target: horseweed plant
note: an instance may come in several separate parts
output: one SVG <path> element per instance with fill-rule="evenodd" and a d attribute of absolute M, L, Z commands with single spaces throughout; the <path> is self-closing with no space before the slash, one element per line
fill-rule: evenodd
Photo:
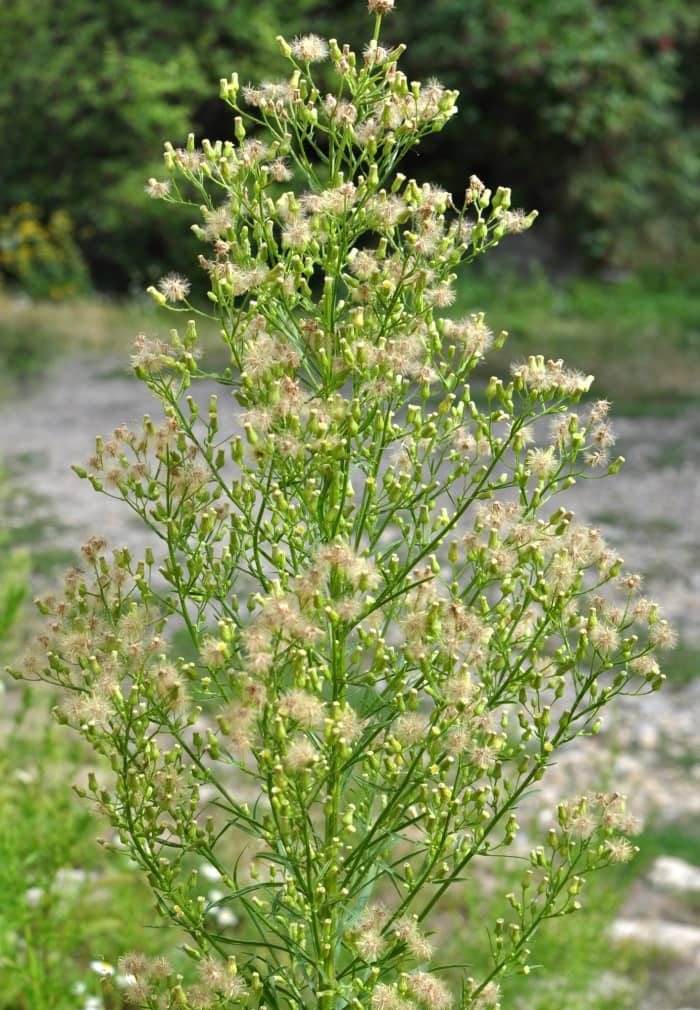
<path fill-rule="evenodd" d="M 202 213 L 192 230 L 210 250 L 199 258 L 231 365 L 220 373 L 202 368 L 194 321 L 165 341 L 138 337 L 133 368 L 162 405 L 164 419 L 116 429 L 78 473 L 104 494 L 124 500 L 155 537 L 141 561 L 95 537 L 82 549 L 88 570 L 68 573 L 63 596 L 38 601 L 51 625 L 20 673 L 66 690 L 57 716 L 77 729 L 112 766 L 110 781 L 91 778 L 88 790 L 150 882 L 161 915 L 187 931 L 200 978 L 187 984 L 167 963 L 125 956 L 129 1003 L 145 1007 L 399 1010 L 498 1007 L 503 976 L 528 970 L 528 941 L 541 922 L 577 910 L 585 873 L 630 856 L 633 825 L 618 794 L 590 794 L 560 804 L 540 844 L 525 852 L 521 881 L 489 924 L 490 958 L 478 966 L 437 964 L 430 939 L 431 915 L 451 887 L 463 887 L 475 858 L 518 853 L 516 809 L 563 745 L 599 727 L 601 709 L 619 694 L 645 694 L 663 682 L 653 650 L 672 643 L 673 632 L 597 532 L 547 502 L 587 473 L 616 471 L 606 401 L 573 411 L 592 379 L 539 356 L 516 365 L 508 382 L 492 378 L 476 400 L 467 382 L 489 347 L 503 344 L 480 315 L 449 319 L 457 268 L 535 218 L 510 208 L 510 191 L 471 178 L 460 206 L 449 193 L 396 172 L 399 160 L 427 134 L 445 126 L 455 110 L 456 92 L 408 81 L 397 65 L 403 49 L 380 42 L 380 25 L 394 0 L 370 0 L 375 33 L 361 55 L 311 34 L 278 45 L 291 66 L 290 77 L 240 89 L 235 75 L 221 83 L 221 95 L 236 113 L 234 141 L 165 148 L 166 179 L 148 181 L 150 195 Z M 171 275 L 150 291 L 158 302 L 194 316 L 187 279 Z M 191 637 L 196 659 L 177 658 L 163 631 L 168 622 Z M 188 392 L 199 379 L 226 392 L 201 403 Z"/>

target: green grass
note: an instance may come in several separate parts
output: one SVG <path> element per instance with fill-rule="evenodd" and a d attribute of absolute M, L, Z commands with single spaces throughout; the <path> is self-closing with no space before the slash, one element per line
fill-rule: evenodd
<path fill-rule="evenodd" d="M 700 438 L 700 426 L 695 426 L 687 432 L 687 438 L 670 445 L 666 444 L 660 447 L 651 457 L 650 464 L 659 470 L 668 469 L 675 470 L 689 463 L 695 464 L 695 444 Z"/>
<path fill-rule="evenodd" d="M 661 276 L 632 278 L 613 285 L 596 279 L 573 278 L 556 285 L 539 273 L 528 279 L 476 270 L 466 273 L 458 289 L 456 312 L 485 311 L 492 330 L 506 329 L 510 335 L 503 350 L 487 358 L 486 369 L 496 372 L 533 352 L 564 359 L 568 364 L 596 375 L 595 396 L 613 399 L 617 414 L 673 414 L 698 401 L 700 386 L 700 297 L 696 281 L 677 281 Z"/>
<path fill-rule="evenodd" d="M 504 373 L 511 362 L 534 352 L 565 359 L 569 364 L 596 375 L 595 396 L 614 399 L 617 414 L 671 416 L 698 402 L 700 386 L 700 295 L 697 279 L 658 275 L 633 277 L 618 283 L 575 277 L 560 283 L 551 282 L 539 271 L 526 278 L 503 272 L 487 260 L 461 274 L 453 314 L 484 310 L 491 328 L 511 333 L 504 349 L 489 356 L 481 374 Z M 171 327 L 182 329 L 187 316 L 160 310 L 146 297 L 118 302 L 96 297 L 68 303 L 33 303 L 0 295 L 0 363 L 12 375 L 37 375 L 57 356 L 75 352 L 105 354 L 125 360 L 138 331 L 166 338 Z M 197 325 L 211 356 L 219 346 L 216 324 L 203 319 Z M 109 376 L 128 374 L 110 367 Z"/>
<path fill-rule="evenodd" d="M 678 688 L 682 688 L 700 676 L 700 648 L 686 641 L 680 641 L 676 647 L 664 658 L 663 670 L 666 675 L 669 686 Z M 696 847 L 700 853 L 700 832 L 696 838 Z"/>
<path fill-rule="evenodd" d="M 52 578 L 62 573 L 67 569 L 78 565 L 79 559 L 77 551 L 59 547 L 53 548 L 34 548 L 30 553 L 33 574 L 45 578 Z"/>
<path fill-rule="evenodd" d="M 120 955 L 135 948 L 152 955 L 174 953 L 178 968 L 183 957 L 174 950 L 179 938 L 174 931 L 160 929 L 148 889 L 123 855 L 95 844 L 98 836 L 111 837 L 112 831 L 68 787 L 69 782 L 83 779 L 92 761 L 76 737 L 54 725 L 48 714 L 45 692 L 39 701 L 26 690 L 0 746 L 0 956 L 0 1010 L 75 1010 L 100 996 L 101 983 L 90 962 L 103 960 L 115 966 Z M 105 1005 L 111 1010 L 123 1010 L 118 987 Z M 18 696 L 14 689 L 6 697 L 16 703 Z"/>
<path fill-rule="evenodd" d="M 7 394 L 15 391 L 18 383 L 39 379 L 58 358 L 72 354 L 98 355 L 123 360 L 124 368 L 108 367 L 109 377 L 130 376 L 128 359 L 135 337 L 141 332 L 167 340 L 171 328 L 184 329 L 187 316 L 158 309 L 147 296 L 119 301 L 100 297 L 86 298 L 63 303 L 35 302 L 22 298 L 11 298 L 0 292 L 0 373 L 3 377 L 1 391 Z M 216 346 L 218 328 L 206 320 L 198 322 L 198 331 L 209 348 Z"/>
<path fill-rule="evenodd" d="M 32 577 L 50 579 L 58 577 L 65 569 L 78 563 L 77 551 L 55 545 L 54 541 L 57 534 L 61 533 L 64 527 L 49 511 L 50 499 L 46 496 L 34 493 L 19 485 L 9 486 L 0 472 L 0 502 L 4 512 L 3 547 L 10 549 L 22 549 L 28 552 Z M 35 462 L 30 459 L 23 464 L 27 466 Z M 19 470 L 15 459 L 15 474 Z"/>

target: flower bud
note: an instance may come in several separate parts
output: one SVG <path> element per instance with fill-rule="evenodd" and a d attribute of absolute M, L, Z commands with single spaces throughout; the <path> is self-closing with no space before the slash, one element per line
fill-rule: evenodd
<path fill-rule="evenodd" d="M 282 35 L 278 35 L 275 40 L 278 44 L 281 54 L 286 58 L 291 58 L 292 54 L 292 49 L 290 45 L 286 41 Z"/>
<path fill-rule="evenodd" d="M 150 285 L 146 290 L 151 297 L 159 306 L 163 306 L 167 305 L 167 301 L 166 296 L 155 287 Z"/>

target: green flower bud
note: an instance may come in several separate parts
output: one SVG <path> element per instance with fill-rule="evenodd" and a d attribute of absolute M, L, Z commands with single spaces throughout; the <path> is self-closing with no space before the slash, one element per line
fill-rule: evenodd
<path fill-rule="evenodd" d="M 292 54 L 292 49 L 290 45 L 286 41 L 282 35 L 277 35 L 275 39 L 277 43 L 281 53 L 285 58 L 291 58 Z"/>
<path fill-rule="evenodd" d="M 150 285 L 146 290 L 151 297 L 159 306 L 163 306 L 167 305 L 167 301 L 166 296 L 155 287 Z"/>
<path fill-rule="evenodd" d="M 509 209 L 511 205 L 511 189 L 506 187 L 499 186 L 495 192 L 492 202 L 492 208 L 502 208 L 505 210 Z"/>

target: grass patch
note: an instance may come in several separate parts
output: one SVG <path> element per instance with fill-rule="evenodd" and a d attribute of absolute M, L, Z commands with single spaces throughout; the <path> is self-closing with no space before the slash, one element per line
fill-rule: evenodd
<path fill-rule="evenodd" d="M 30 552 L 31 564 L 33 574 L 46 578 L 50 578 L 62 573 L 68 568 L 79 564 L 78 553 L 72 550 L 58 547 L 54 548 L 35 549 Z"/>
<path fill-rule="evenodd" d="M 52 541 L 64 529 L 64 525 L 55 517 L 42 511 L 48 504 L 48 500 L 23 488 L 4 490 L 5 523 L 3 533 L 4 546 L 9 549 L 24 549 L 29 554 L 31 574 L 36 577 L 52 578 L 66 568 L 77 563 L 78 557 L 74 550 L 55 545 Z"/>
<path fill-rule="evenodd" d="M 680 524 L 674 520 L 662 517 L 656 517 L 646 520 L 635 518 L 626 512 L 603 511 L 592 516 L 592 521 L 596 524 L 617 527 L 628 531 L 641 533 L 651 536 L 659 536 L 672 535 L 679 532 L 682 528 Z"/>
<path fill-rule="evenodd" d="M 115 966 L 119 955 L 135 948 L 152 955 L 172 955 L 179 936 L 159 928 L 148 889 L 123 855 L 96 845 L 97 835 L 112 836 L 109 827 L 95 818 L 88 805 L 73 794 L 67 783 L 84 777 L 88 759 L 79 740 L 53 724 L 45 703 L 37 702 L 30 691 L 24 691 L 0 750 L 0 885 L 4 899 L 0 905 L 0 1010 L 32 1010 L 45 1007 L 55 1010 L 75 1010 L 76 1006 L 103 1005 L 100 1001 L 101 983 L 90 962 L 105 961 Z M 109 1001 L 110 1010 L 126 1008 L 117 985 Z M 176 952 L 178 969 L 184 958 Z"/>
<path fill-rule="evenodd" d="M 663 669 L 670 687 L 682 688 L 700 676 L 700 648 L 685 641 L 680 641 L 673 651 L 669 653 L 664 662 Z M 700 862 L 700 832 L 696 838 L 696 852 Z"/>
<path fill-rule="evenodd" d="M 26 298 L 12 298 L 0 292 L 0 363 L 6 384 L 12 385 L 12 380 L 28 380 L 41 375 L 60 356 L 79 353 L 117 357 L 124 361 L 124 369 L 110 369 L 110 377 L 130 375 L 127 358 L 138 332 L 167 339 L 170 329 L 178 328 L 182 333 L 188 316 L 159 310 L 148 297 L 120 301 L 97 297 L 61 303 L 32 301 Z M 206 320 L 199 320 L 198 329 L 207 347 L 218 345 L 217 328 Z"/>
<path fill-rule="evenodd" d="M 646 395 L 639 391 L 637 398 L 626 398 L 617 392 L 615 402 L 615 415 L 631 418 L 646 418 L 673 419 L 681 416 L 686 413 L 688 409 L 698 406 L 698 392 L 685 394 L 672 393 L 660 395 L 651 391 Z"/>
<path fill-rule="evenodd" d="M 25 521 L 17 524 L 8 524 L 7 531 L 13 546 L 31 546 L 43 543 L 47 538 L 54 535 L 63 529 L 63 525 L 53 517 L 37 516 L 32 516 Z"/>
<path fill-rule="evenodd" d="M 669 414 L 698 401 L 700 371 L 700 299 L 690 283 L 679 283 L 660 276 L 632 278 L 612 285 L 596 279 L 574 278 L 555 285 L 539 272 L 526 279 L 476 269 L 466 274 L 459 285 L 456 312 L 485 311 L 492 330 L 506 329 L 511 334 L 503 350 L 488 357 L 488 368 L 501 371 L 512 362 L 534 352 L 557 358 L 596 376 L 595 395 L 613 398 L 617 414 Z"/>
<path fill-rule="evenodd" d="M 65 529 L 65 525 L 47 511 L 50 499 L 20 486 L 10 487 L 3 483 L 3 476 L 0 472 L 0 498 L 4 512 L 4 524 L 2 532 L 2 546 L 5 551 L 18 550 L 27 556 L 29 563 L 29 575 L 40 580 L 53 580 L 69 567 L 79 564 L 77 550 L 55 544 L 55 537 Z M 23 468 L 35 462 L 30 459 L 23 462 Z M 12 471 L 16 472 L 17 459 L 13 459 Z"/>
<path fill-rule="evenodd" d="M 483 310 L 493 330 L 506 329 L 511 335 L 504 349 L 489 356 L 483 374 L 506 372 L 510 363 L 534 352 L 565 359 L 569 364 L 596 375 L 595 395 L 614 399 L 617 414 L 672 416 L 697 403 L 700 386 L 700 298 L 693 279 L 678 280 L 660 275 L 634 277 L 614 284 L 591 278 L 572 278 L 557 284 L 536 270 L 528 278 L 518 277 L 487 264 L 477 264 L 460 278 L 454 315 Z M 182 331 L 188 315 L 163 311 L 146 298 L 116 301 L 97 297 L 64 303 L 37 303 L 0 294 L 0 364 L 13 376 L 30 376 L 42 371 L 57 355 L 80 352 L 127 358 L 137 332 L 166 339 L 172 326 Z M 216 324 L 202 318 L 197 325 L 209 357 L 225 359 Z M 117 378 L 127 373 L 110 368 L 106 375 Z"/>
<path fill-rule="evenodd" d="M 695 462 L 695 443 L 700 437 L 700 427 L 696 426 L 687 433 L 687 438 L 671 444 L 665 444 L 659 447 L 657 451 L 650 457 L 650 465 L 658 469 L 664 469 L 668 468 L 677 469 L 690 462 Z"/>
<path fill-rule="evenodd" d="M 4 511 L 4 523 L 2 531 L 2 545 L 5 550 L 18 551 L 28 559 L 28 575 L 34 580 L 44 581 L 56 579 L 65 569 L 78 563 L 77 550 L 56 545 L 55 538 L 64 531 L 65 525 L 54 516 L 45 512 L 49 499 L 20 487 L 11 488 L 3 487 L 0 497 Z"/>

